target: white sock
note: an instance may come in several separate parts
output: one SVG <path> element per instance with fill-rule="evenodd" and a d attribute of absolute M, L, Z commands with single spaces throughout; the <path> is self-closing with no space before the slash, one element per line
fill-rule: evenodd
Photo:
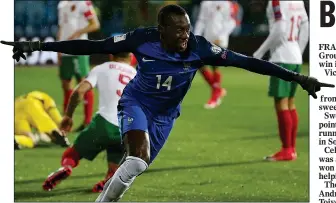
<path fill-rule="evenodd" d="M 102 192 L 96 200 L 96 202 L 105 202 L 118 201 L 129 188 L 131 184 L 132 184 L 136 177 L 146 170 L 148 167 L 147 163 L 143 160 L 139 158 L 131 156 L 127 156 L 125 161 L 117 170 L 113 176 L 109 181 L 105 183 L 104 188 Z"/>

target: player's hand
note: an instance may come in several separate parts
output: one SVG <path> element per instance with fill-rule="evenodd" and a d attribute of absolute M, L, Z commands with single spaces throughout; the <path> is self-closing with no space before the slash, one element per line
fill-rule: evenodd
<path fill-rule="evenodd" d="M 41 50 L 41 42 L 39 41 L 30 42 L 32 41 L 9 42 L 5 41 L 0 41 L 1 43 L 6 45 L 13 46 L 13 54 L 12 58 L 16 60 L 18 62 L 22 57 L 25 61 L 26 59 L 26 55 L 25 57 L 24 53 L 29 53 L 35 51 Z"/>
<path fill-rule="evenodd" d="M 309 95 L 316 99 L 317 97 L 316 92 L 320 91 L 322 87 L 329 87 L 334 88 L 335 86 L 336 85 L 325 83 L 319 82 L 316 78 L 303 75 L 299 74 L 295 76 L 295 81 L 300 84 L 303 89 L 307 91 Z"/>
<path fill-rule="evenodd" d="M 71 35 L 68 39 L 68 40 L 72 40 L 77 39 L 81 36 L 81 32 L 77 31 Z"/>
<path fill-rule="evenodd" d="M 64 116 L 61 122 L 60 127 L 61 130 L 67 133 L 70 132 L 73 124 L 73 122 L 72 118 L 68 116 Z"/>

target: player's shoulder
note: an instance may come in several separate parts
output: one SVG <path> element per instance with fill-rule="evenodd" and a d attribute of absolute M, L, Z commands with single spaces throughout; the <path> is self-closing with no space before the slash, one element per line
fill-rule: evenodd
<path fill-rule="evenodd" d="M 192 47 L 194 52 L 196 52 L 199 56 L 201 58 L 204 56 L 208 56 L 209 54 L 213 54 L 215 55 L 226 52 L 227 49 L 224 49 L 210 42 L 205 38 L 203 37 L 204 36 L 194 35 L 193 45 Z"/>
<path fill-rule="evenodd" d="M 136 73 L 135 69 L 131 66 L 128 64 L 120 62 L 112 61 L 108 61 L 110 62 L 106 62 L 95 67 L 92 69 L 100 72 L 115 71 L 122 71 Z"/>
<path fill-rule="evenodd" d="M 67 5 L 68 1 L 60 1 L 57 6 L 58 9 L 62 9 L 63 8 Z"/>
<path fill-rule="evenodd" d="M 80 7 L 85 7 L 92 6 L 92 2 L 88 0 L 84 0 L 86 1 L 75 1 L 77 5 L 82 6 Z"/>
<path fill-rule="evenodd" d="M 189 39 L 191 43 L 192 44 L 190 44 L 192 48 L 194 51 L 198 51 L 203 49 L 207 47 L 208 47 L 208 46 L 210 42 L 204 37 L 199 35 L 194 35 L 192 32 L 190 35 L 190 39 Z"/>
<path fill-rule="evenodd" d="M 305 10 L 305 6 L 304 1 L 292 1 L 291 4 L 296 6 L 297 9 Z"/>
<path fill-rule="evenodd" d="M 153 27 L 146 27 L 144 28 L 138 28 L 134 30 L 127 32 L 127 33 L 116 36 L 114 36 L 114 42 L 122 41 L 123 40 L 127 40 L 135 49 L 141 46 L 142 45 L 154 42 L 159 42 L 160 40 L 158 30 Z"/>
<path fill-rule="evenodd" d="M 200 4 L 201 7 L 207 7 L 211 5 L 212 3 L 212 1 L 202 1 Z"/>
<path fill-rule="evenodd" d="M 52 99 L 51 96 L 44 92 L 36 90 L 32 91 L 27 94 L 32 97 L 39 98 L 43 100 L 50 99 Z"/>
<path fill-rule="evenodd" d="M 282 1 L 281 3 L 287 11 L 287 12 L 292 13 L 297 13 L 306 12 L 305 7 L 305 5 L 303 1 Z"/>
<path fill-rule="evenodd" d="M 110 62 L 104 62 L 104 63 L 94 66 L 91 70 L 91 72 L 99 72 L 105 69 L 108 69 Z"/>
<path fill-rule="evenodd" d="M 135 68 L 130 65 L 126 63 L 113 61 L 111 62 L 109 62 L 108 65 L 110 70 L 114 70 L 130 74 L 135 75 L 136 73 L 136 72 Z"/>
<path fill-rule="evenodd" d="M 47 94 L 41 91 L 35 90 L 34 90 L 30 92 L 29 91 L 28 95 L 40 95 Z"/>
<path fill-rule="evenodd" d="M 157 40 L 159 35 L 159 33 L 157 27 L 146 27 L 142 28 L 138 28 L 130 32 L 129 33 L 130 36 L 137 38 L 138 41 L 142 41 L 144 42 L 153 40 Z"/>

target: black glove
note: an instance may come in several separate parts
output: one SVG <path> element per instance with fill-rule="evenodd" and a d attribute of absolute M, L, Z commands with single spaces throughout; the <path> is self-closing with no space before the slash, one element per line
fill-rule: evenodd
<path fill-rule="evenodd" d="M 317 98 L 316 92 L 320 91 L 321 89 L 321 87 L 335 87 L 335 85 L 326 83 L 319 82 L 316 78 L 303 75 L 299 74 L 298 74 L 294 76 L 294 81 L 295 81 L 299 84 L 300 84 L 303 89 L 307 91 L 309 95 L 313 96 L 313 98 Z"/>
<path fill-rule="evenodd" d="M 26 55 L 25 57 L 24 53 L 30 53 L 34 51 L 40 51 L 41 49 L 41 42 L 39 41 L 30 42 L 32 41 L 13 42 L 1 41 L 1 43 L 6 45 L 13 46 L 13 54 L 12 58 L 16 60 L 18 62 L 22 57 L 25 61 L 26 59 Z"/>

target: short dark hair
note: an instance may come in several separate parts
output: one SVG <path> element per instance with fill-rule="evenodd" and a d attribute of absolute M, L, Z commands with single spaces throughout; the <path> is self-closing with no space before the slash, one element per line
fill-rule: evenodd
<path fill-rule="evenodd" d="M 112 55 L 115 57 L 122 58 L 128 58 L 130 56 L 130 52 L 120 52 Z"/>
<path fill-rule="evenodd" d="M 186 13 L 185 9 L 178 5 L 172 4 L 170 5 L 168 5 L 161 8 L 158 14 L 158 24 L 163 26 L 166 25 L 167 21 L 167 17 L 171 14 L 181 15 L 185 15 Z"/>

